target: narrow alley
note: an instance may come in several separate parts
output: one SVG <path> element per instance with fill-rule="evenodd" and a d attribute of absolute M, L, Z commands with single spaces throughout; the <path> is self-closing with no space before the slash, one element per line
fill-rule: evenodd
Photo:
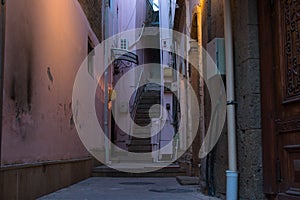
<path fill-rule="evenodd" d="M 161 199 L 184 200 L 226 199 L 231 200 L 300 200 L 300 0 L 26 0 L 0 0 L 0 200 L 92 200 L 96 199 L 119 200 Z"/>
<path fill-rule="evenodd" d="M 65 200 L 69 199 L 76 200 L 95 200 L 100 198 L 107 200 L 125 200 L 123 199 L 138 200 L 142 199 L 146 200 L 159 199 L 194 200 L 218 200 L 218 198 L 203 196 L 198 190 L 197 185 L 189 186 L 182 186 L 176 182 L 175 178 L 90 178 L 79 183 L 64 189 L 58 191 L 52 194 L 39 198 L 39 200 Z"/>

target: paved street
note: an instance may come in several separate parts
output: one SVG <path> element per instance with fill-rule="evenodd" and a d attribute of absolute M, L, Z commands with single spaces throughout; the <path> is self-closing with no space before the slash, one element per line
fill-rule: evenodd
<path fill-rule="evenodd" d="M 206 197 L 197 191 L 199 186 L 183 186 L 178 183 L 175 178 L 104 178 L 101 177 L 97 178 L 90 178 L 72 186 L 63 189 L 56 192 L 43 197 L 38 200 L 94 200 L 98 199 L 105 200 L 152 200 L 162 199 L 181 200 L 219 200 L 216 198 L 210 197 Z"/>

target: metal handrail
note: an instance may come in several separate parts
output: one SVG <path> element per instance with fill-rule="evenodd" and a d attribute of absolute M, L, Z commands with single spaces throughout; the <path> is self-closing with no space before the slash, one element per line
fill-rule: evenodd
<path fill-rule="evenodd" d="M 146 0 L 147 4 L 147 6 L 151 7 L 153 11 L 152 5 L 153 6 L 151 2 L 149 1 L 151 0 Z"/>
<path fill-rule="evenodd" d="M 151 0 L 146 0 L 149 7 L 150 6 L 153 8 L 154 5 L 158 10 L 159 8 L 159 6 L 153 2 L 152 4 L 150 1 Z"/>
<path fill-rule="evenodd" d="M 143 92 L 145 85 L 142 86 L 144 87 L 140 87 L 142 75 L 143 75 L 144 70 L 142 69 L 141 73 L 140 74 L 139 79 L 137 83 L 137 85 L 135 89 L 136 93 L 135 91 L 133 106 L 132 104 L 130 108 L 130 113 L 133 113 L 134 109 L 136 106 L 140 97 L 141 97 L 141 95 Z"/>
<path fill-rule="evenodd" d="M 139 102 L 142 95 L 146 86 L 145 84 L 141 87 L 140 87 L 143 74 L 144 74 L 144 69 L 142 69 L 142 70 L 139 77 L 136 88 L 135 89 L 134 100 L 132 105 L 130 105 L 130 117 L 131 115 L 132 119 L 134 119 L 136 115 L 137 107 L 138 102 Z M 130 123 L 131 121 L 130 126 L 130 131 L 129 140 L 132 137 L 133 125 L 131 120 Z"/>

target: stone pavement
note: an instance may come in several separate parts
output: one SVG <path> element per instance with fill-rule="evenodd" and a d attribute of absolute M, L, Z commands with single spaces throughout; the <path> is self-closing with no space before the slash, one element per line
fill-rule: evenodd
<path fill-rule="evenodd" d="M 74 185 L 43 197 L 39 198 L 39 200 L 110 200 L 162 200 L 166 199 L 175 200 L 218 200 L 217 198 L 211 197 L 207 197 L 201 194 L 198 190 L 199 186 L 195 185 L 191 185 L 183 186 L 178 183 L 175 178 L 119 178 L 97 177 L 93 177 L 95 178 L 90 178 Z"/>

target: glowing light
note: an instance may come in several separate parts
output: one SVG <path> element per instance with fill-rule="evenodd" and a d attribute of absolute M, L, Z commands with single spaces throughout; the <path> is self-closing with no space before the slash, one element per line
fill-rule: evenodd
<path fill-rule="evenodd" d="M 153 0 L 153 10 L 155 11 L 159 11 L 159 0 Z"/>

